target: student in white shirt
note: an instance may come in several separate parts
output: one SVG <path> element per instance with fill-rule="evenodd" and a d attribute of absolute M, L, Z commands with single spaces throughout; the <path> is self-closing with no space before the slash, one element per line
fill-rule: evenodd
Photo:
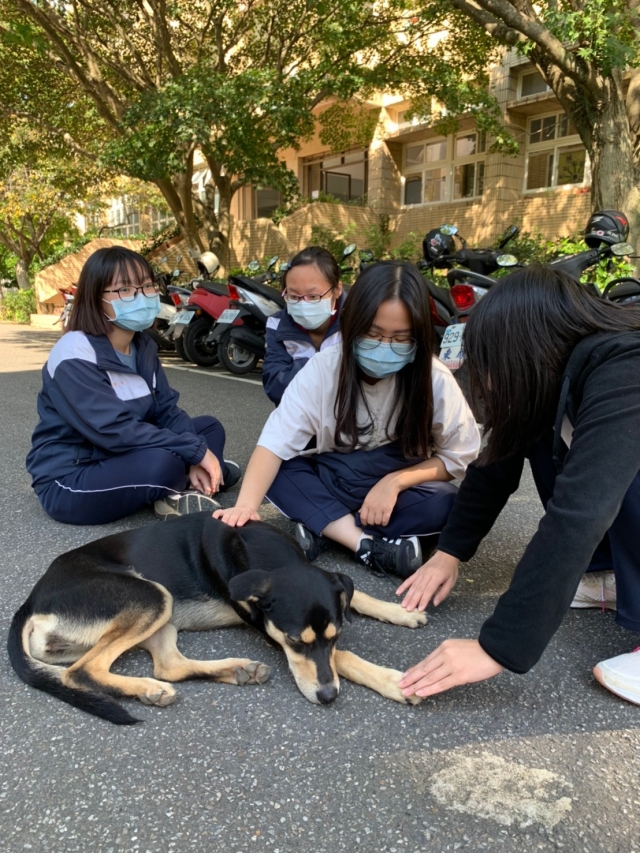
<path fill-rule="evenodd" d="M 354 551 L 357 562 L 382 572 L 391 571 L 405 578 L 414 573 L 422 561 L 419 537 L 438 533 L 446 521 L 457 490 L 450 480 L 463 478 L 467 465 L 477 457 L 481 439 L 473 416 L 451 372 L 433 357 L 433 335 L 427 290 L 418 271 L 408 263 L 380 262 L 363 271 L 348 296 L 341 314 L 342 345 L 319 352 L 290 383 L 279 406 L 269 417 L 250 461 L 236 506 L 213 514 L 233 527 L 260 518 L 258 511 L 265 496 L 296 524 L 296 538 L 310 560 L 317 556 L 323 535 Z"/>

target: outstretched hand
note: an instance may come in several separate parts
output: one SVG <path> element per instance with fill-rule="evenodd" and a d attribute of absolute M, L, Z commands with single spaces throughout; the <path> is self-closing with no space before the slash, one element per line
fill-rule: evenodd
<path fill-rule="evenodd" d="M 396 595 L 406 594 L 401 604 L 409 611 L 418 610 L 424 610 L 432 599 L 435 606 L 439 604 L 446 598 L 457 582 L 459 562 L 457 558 L 443 552 L 437 551 L 432 557 L 412 575 L 404 581 L 396 591 Z"/>
<path fill-rule="evenodd" d="M 213 517 L 222 521 L 226 524 L 232 527 L 242 527 L 249 521 L 260 521 L 261 517 L 257 511 L 248 506 L 236 505 L 235 507 L 217 510 L 213 513 Z"/>
<path fill-rule="evenodd" d="M 399 683 L 403 695 L 425 697 L 437 694 L 455 687 L 488 679 L 500 673 L 504 668 L 484 651 L 477 640 L 453 639 L 444 642 L 422 661 L 407 671 Z"/>

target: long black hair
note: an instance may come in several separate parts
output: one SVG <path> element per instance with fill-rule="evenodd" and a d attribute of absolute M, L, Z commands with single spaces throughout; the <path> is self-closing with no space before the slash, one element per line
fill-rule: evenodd
<path fill-rule="evenodd" d="M 99 249 L 92 253 L 85 263 L 81 271 L 71 313 L 66 331 L 79 331 L 93 335 L 108 335 L 113 327 L 106 316 L 102 299 L 104 291 L 117 277 L 122 284 L 132 284 L 138 286 L 154 278 L 154 272 L 146 259 L 136 252 L 122 246 L 113 246 Z"/>
<path fill-rule="evenodd" d="M 542 265 L 533 265 L 512 273 L 497 283 L 473 310 L 466 325 L 464 345 L 472 398 L 476 407 L 484 409 L 484 424 L 489 440 L 480 457 L 480 463 L 487 464 L 514 455 L 539 438 L 553 425 L 559 398 L 562 375 L 572 351 L 583 338 L 593 334 L 640 330 L 640 310 L 622 307 L 591 295 L 570 276 Z"/>
<path fill-rule="evenodd" d="M 398 439 L 405 458 L 422 458 L 427 456 L 430 445 L 433 411 L 431 372 L 433 348 L 433 332 L 427 291 L 420 273 L 410 264 L 384 260 L 367 267 L 356 280 L 345 302 L 340 319 L 344 356 L 341 362 L 335 408 L 336 424 L 335 445 L 353 451 L 363 436 L 371 432 L 373 424 L 372 417 L 368 425 L 358 425 L 357 416 L 358 403 L 361 399 L 371 417 L 362 389 L 363 375 L 355 360 L 354 347 L 356 341 L 370 330 L 380 305 L 387 300 L 401 300 L 411 316 L 412 335 L 417 344 L 414 361 L 401 369 L 397 374 L 395 397 L 390 419 L 397 413 L 395 436 L 390 436 L 386 425 L 388 439 Z"/>

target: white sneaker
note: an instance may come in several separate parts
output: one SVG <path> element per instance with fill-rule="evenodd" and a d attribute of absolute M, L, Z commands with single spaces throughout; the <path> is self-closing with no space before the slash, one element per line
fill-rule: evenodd
<path fill-rule="evenodd" d="M 595 678 L 601 685 L 615 694 L 635 704 L 640 705 L 640 646 L 632 652 L 620 655 L 597 664 L 593 671 Z"/>
<path fill-rule="evenodd" d="M 616 585 L 614 571 L 603 571 L 586 573 L 580 582 L 570 607 L 575 609 L 584 608 L 596 608 L 616 610 Z"/>
<path fill-rule="evenodd" d="M 160 519 L 165 520 L 171 517 L 176 517 L 193 513 L 202 512 L 207 510 L 213 513 L 216 510 L 221 508 L 220 504 L 214 499 L 199 492 L 194 490 L 188 490 L 184 492 L 171 494 L 154 502 L 154 514 Z"/>

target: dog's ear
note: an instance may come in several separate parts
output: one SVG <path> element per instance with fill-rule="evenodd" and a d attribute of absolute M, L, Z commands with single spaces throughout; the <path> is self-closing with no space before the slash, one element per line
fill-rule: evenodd
<path fill-rule="evenodd" d="M 229 584 L 229 591 L 231 600 L 236 602 L 245 601 L 254 603 L 263 611 L 268 610 L 271 604 L 271 596 L 272 580 L 270 574 L 262 570 L 248 570 L 230 579 Z"/>
<path fill-rule="evenodd" d="M 343 613 L 344 618 L 349 622 L 352 622 L 352 615 L 350 605 L 350 603 L 354 593 L 354 583 L 350 576 L 342 573 L 334 573 L 335 581 L 341 590 L 340 596 Z"/>

